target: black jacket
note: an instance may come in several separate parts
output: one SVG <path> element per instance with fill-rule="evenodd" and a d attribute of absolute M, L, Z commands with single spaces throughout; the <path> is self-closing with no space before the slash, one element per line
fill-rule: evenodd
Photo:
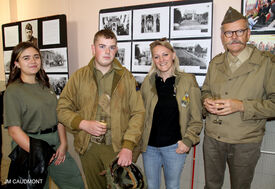
<path fill-rule="evenodd" d="M 14 149 L 9 156 L 11 159 L 11 163 L 9 169 L 7 186 L 9 188 L 28 189 L 38 189 L 43 188 L 46 181 L 48 172 L 47 173 L 47 168 L 50 160 L 52 156 L 55 152 L 53 148 L 46 142 L 42 140 L 30 137 L 30 151 L 29 153 L 24 150 L 18 145 Z"/>

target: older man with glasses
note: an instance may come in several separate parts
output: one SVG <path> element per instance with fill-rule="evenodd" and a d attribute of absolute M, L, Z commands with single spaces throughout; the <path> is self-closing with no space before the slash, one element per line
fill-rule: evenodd
<path fill-rule="evenodd" d="M 205 171 L 205 189 L 218 189 L 222 188 L 226 164 L 228 164 L 232 189 L 250 189 L 253 178 L 256 165 L 260 156 L 260 151 L 262 140 L 264 135 L 266 119 L 271 117 L 275 117 L 275 57 L 268 52 L 264 52 L 251 45 L 247 45 L 250 35 L 250 31 L 246 17 L 230 6 L 224 17 L 221 28 L 221 37 L 225 52 L 218 55 L 211 60 L 208 70 L 202 89 L 202 97 L 205 110 L 206 122 L 204 142 L 203 146 Z M 219 99 L 213 98 L 219 96 Z"/>

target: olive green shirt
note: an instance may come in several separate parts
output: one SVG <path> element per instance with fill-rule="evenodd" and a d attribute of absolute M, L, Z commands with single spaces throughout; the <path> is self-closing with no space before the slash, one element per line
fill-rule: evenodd
<path fill-rule="evenodd" d="M 23 131 L 28 132 L 39 132 L 40 130 L 44 130 L 48 128 L 51 128 L 58 123 L 56 110 L 57 102 L 56 94 L 50 88 L 44 87 L 38 83 L 34 84 L 22 83 L 18 80 L 8 86 L 5 92 L 4 97 L 4 124 L 5 128 L 12 126 L 17 126 L 21 127 Z"/>

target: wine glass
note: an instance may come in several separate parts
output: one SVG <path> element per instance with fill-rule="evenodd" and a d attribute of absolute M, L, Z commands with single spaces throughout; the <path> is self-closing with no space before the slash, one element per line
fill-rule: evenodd
<path fill-rule="evenodd" d="M 222 123 L 222 119 L 221 121 L 218 115 L 216 115 L 216 119 L 213 120 L 213 123 L 217 124 L 221 124 Z M 214 94 L 212 98 L 214 100 L 222 99 L 220 98 L 222 97 L 218 94 Z M 219 106 L 222 104 L 217 103 L 214 105 Z M 219 108 L 216 109 L 221 110 Z"/>
<path fill-rule="evenodd" d="M 98 121 L 102 124 L 106 126 L 107 126 L 107 116 L 105 114 L 101 114 L 99 117 L 99 120 Z M 95 139 L 98 144 L 101 144 L 105 142 L 105 134 L 99 136 L 95 136 Z"/>

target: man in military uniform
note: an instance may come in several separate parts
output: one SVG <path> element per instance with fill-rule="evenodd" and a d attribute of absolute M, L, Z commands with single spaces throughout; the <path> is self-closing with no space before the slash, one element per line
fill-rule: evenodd
<path fill-rule="evenodd" d="M 29 23 L 27 23 L 25 27 L 26 36 L 27 40 L 25 41 L 32 43 L 37 47 L 38 47 L 38 42 L 37 37 L 36 39 L 33 35 L 33 29 L 31 24 Z"/>
<path fill-rule="evenodd" d="M 205 175 L 205 189 L 218 189 L 222 188 L 226 163 L 228 164 L 230 174 L 231 188 L 238 189 L 249 189 L 253 179 L 255 167 L 260 156 L 260 150 L 265 128 L 266 119 L 270 117 L 275 117 L 275 57 L 268 52 L 259 51 L 256 47 L 246 44 L 250 36 L 250 32 L 247 19 L 240 13 L 236 10 L 230 7 L 224 17 L 221 28 L 221 37 L 225 52 L 218 55 L 211 60 L 208 70 L 202 89 L 202 93 L 203 103 L 206 110 L 206 122 L 204 142 L 203 147 L 204 153 Z M 214 101 L 214 97 L 220 98 Z"/>
<path fill-rule="evenodd" d="M 138 144 L 143 131 L 143 127 L 145 110 L 140 92 L 136 86 L 136 82 L 132 74 L 115 59 L 115 55 L 117 51 L 117 39 L 115 35 L 111 30 L 105 29 L 96 33 L 92 47 L 92 51 L 94 56 L 88 65 L 75 72 L 69 80 L 62 92 L 60 96 L 57 109 L 59 121 L 74 132 L 74 144 L 75 150 L 79 153 L 89 189 L 107 189 L 107 183 L 104 175 L 110 164 L 115 157 L 118 157 L 118 165 L 123 166 L 128 166 L 137 160 L 138 150 Z"/>

